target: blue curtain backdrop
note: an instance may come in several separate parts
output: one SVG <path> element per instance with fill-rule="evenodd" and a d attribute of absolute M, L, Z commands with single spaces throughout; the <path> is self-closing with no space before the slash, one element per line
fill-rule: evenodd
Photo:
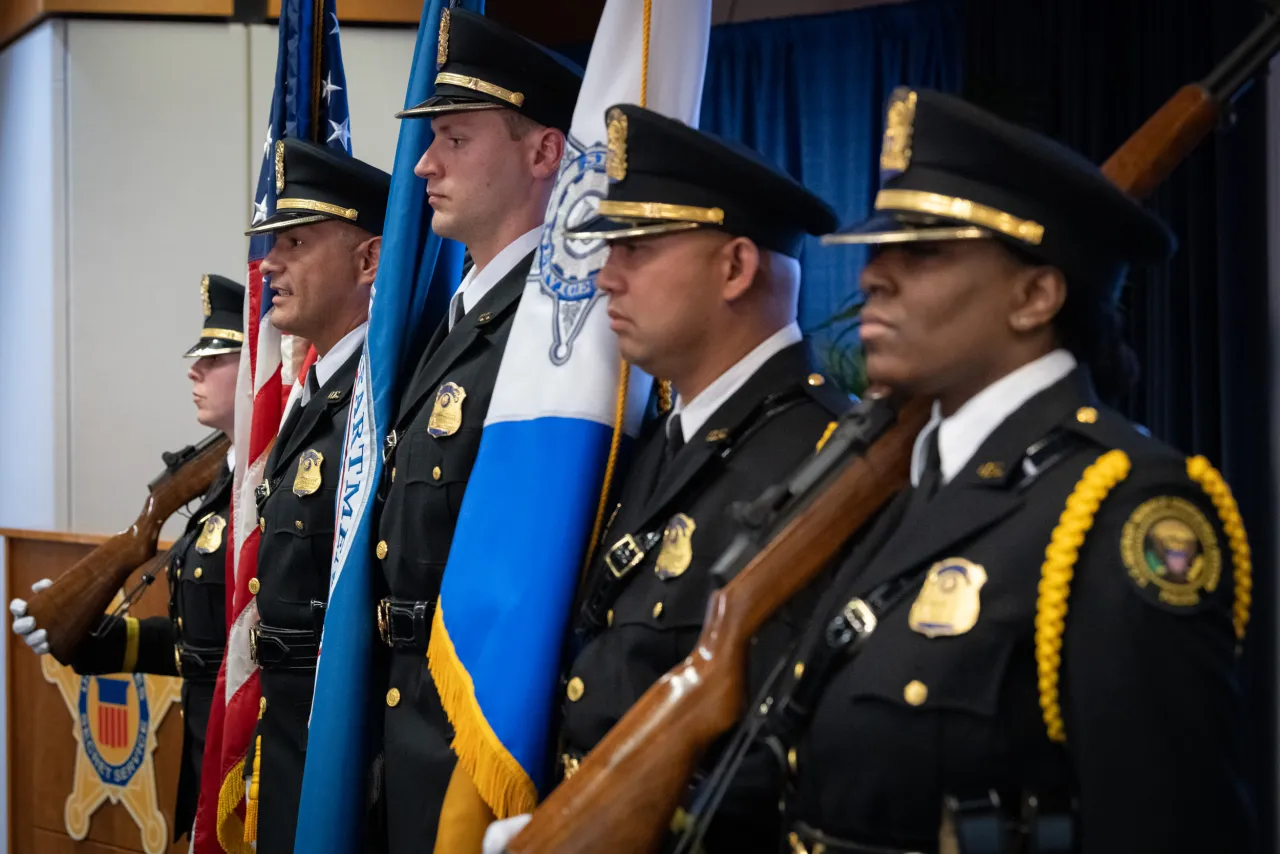
<path fill-rule="evenodd" d="M 866 216 L 878 187 L 878 163 L 886 100 L 894 87 L 904 84 L 953 91 L 960 87 L 962 51 L 954 2 L 920 2 L 839 13 L 722 25 L 712 28 L 700 127 L 753 147 L 834 206 L 843 223 Z M 822 247 L 811 237 L 803 248 L 800 320 L 803 330 L 812 331 L 838 311 L 855 292 L 866 251 L 858 247 Z"/>

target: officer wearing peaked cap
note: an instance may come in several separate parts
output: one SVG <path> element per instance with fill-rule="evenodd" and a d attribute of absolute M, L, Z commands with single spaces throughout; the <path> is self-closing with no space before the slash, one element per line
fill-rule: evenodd
<path fill-rule="evenodd" d="M 582 73 L 551 52 L 484 17 L 456 8 L 442 16 L 434 97 L 399 114 L 405 120 L 431 121 L 434 139 L 414 171 L 424 180 L 432 211 L 431 227 L 439 234 L 462 242 L 474 263 L 455 292 L 447 319 L 437 328 L 421 330 L 384 451 L 383 477 L 374 506 L 374 550 L 381 586 L 377 617 L 385 652 L 384 797 L 389 851 L 419 851 L 432 845 L 455 764 L 450 724 L 428 667 L 427 655 L 443 573 L 505 347 L 529 273 L 562 156 Z M 463 845 L 442 828 L 438 848 Z"/>
<path fill-rule="evenodd" d="M 137 672 L 182 677 L 183 747 L 173 826 L 175 842 L 190 831 L 194 820 L 200 785 L 205 736 L 217 676 L 226 643 L 224 575 L 229 532 L 233 456 L 229 454 L 226 466 L 191 512 L 182 537 L 174 544 L 165 568 L 170 592 L 168 616 L 144 618 L 105 616 L 92 635 L 79 647 L 72 665 L 78 674 Z M 226 277 L 208 273 L 199 284 L 204 323 L 197 343 L 186 352 L 186 357 L 195 360 L 189 371 L 199 423 L 232 436 L 236 379 L 243 334 L 244 287 Z M 25 612 L 25 602 L 16 599 L 10 606 L 15 616 L 14 629 L 38 652 L 47 652 L 45 634 Z M 47 578 L 32 587 L 37 591 L 51 583 Z"/>
<path fill-rule="evenodd" d="M 868 243 L 875 247 L 863 274 L 862 337 L 870 380 L 935 402 L 933 419 L 916 440 L 911 487 L 895 498 L 838 568 L 774 696 L 808 712 L 771 721 L 789 762 L 784 796 L 791 852 L 1156 852 L 1247 851 L 1251 820 L 1242 791 L 1240 740 L 1245 732 L 1235 654 L 1248 622 L 1250 551 L 1231 492 L 1213 467 L 1148 437 L 1099 400 L 1095 387 L 1119 390 L 1128 378 L 1117 316 L 1118 291 L 1128 264 L 1165 257 L 1174 247 L 1166 228 L 1073 152 L 945 94 L 902 88 L 891 98 L 882 157 L 883 182 L 871 219 L 828 238 L 829 244 Z"/>
<path fill-rule="evenodd" d="M 815 449 L 829 423 L 849 407 L 850 400 L 820 373 L 795 321 L 800 279 L 798 257 L 807 236 L 828 232 L 836 223 L 831 207 L 751 151 L 640 107 L 622 104 L 607 111 L 610 185 L 597 216 L 568 231 L 575 239 L 610 241 L 610 256 L 598 277 L 623 357 L 651 374 L 670 379 L 677 394 L 672 412 L 651 423 L 617 494 L 618 503 L 593 555 L 575 619 L 576 654 L 568 664 L 562 696 L 561 771 L 567 777 L 653 682 L 693 650 L 714 585 L 709 569 L 737 531 L 729 509 L 782 479 Z M 705 844 L 708 852 L 750 850 L 780 832 L 776 793 L 778 768 L 762 749 L 750 755 Z M 796 601 L 759 634 L 751 659 L 751 681 L 762 682 L 764 667 L 787 649 L 805 614 L 803 601 Z"/>
<path fill-rule="evenodd" d="M 251 754 L 246 760 L 247 795 L 258 821 L 246 820 L 246 838 L 264 852 L 292 852 L 299 805 L 318 650 L 329 587 L 329 573 L 335 530 L 335 505 L 351 392 L 365 336 L 370 292 L 377 270 L 391 176 L 336 149 L 288 138 L 276 147 L 277 211 L 252 223 L 249 234 L 274 233 L 274 244 L 260 266 L 273 291 L 270 321 L 279 330 L 311 341 L 319 357 L 294 395 L 268 459 L 256 497 L 260 540 L 257 577 L 249 582 L 261 621 L 250 632 L 251 655 L 261 669 L 262 706 Z"/>

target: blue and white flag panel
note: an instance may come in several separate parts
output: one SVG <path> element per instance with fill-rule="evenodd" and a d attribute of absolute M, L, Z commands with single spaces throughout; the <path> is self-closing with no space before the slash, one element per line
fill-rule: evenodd
<path fill-rule="evenodd" d="M 617 103 L 644 101 L 655 110 L 696 126 L 705 67 L 711 0 L 654 0 L 651 5 L 649 54 L 643 51 L 645 0 L 608 0 L 597 32 L 539 246 L 503 356 L 478 455 L 463 502 L 444 578 L 429 651 L 431 671 L 456 732 L 454 747 L 484 799 L 499 817 L 531 809 L 541 785 L 562 641 L 599 496 L 618 405 L 620 358 L 596 279 L 609 251 L 602 241 L 565 240 L 564 228 L 591 216 L 607 189 L 605 109 Z M 625 415 L 626 432 L 635 434 L 650 388 L 650 378 L 632 369 Z M 647 93 L 640 90 L 647 62 Z"/>

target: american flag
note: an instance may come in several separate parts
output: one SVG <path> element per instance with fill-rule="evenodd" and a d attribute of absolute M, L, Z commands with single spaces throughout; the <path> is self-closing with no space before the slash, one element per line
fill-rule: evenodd
<path fill-rule="evenodd" d="M 104 746 L 112 748 L 123 748 L 129 745 L 128 720 L 128 681 L 98 677 L 98 741 Z"/>
<path fill-rule="evenodd" d="M 228 644 L 217 682 L 207 735 L 193 847 L 196 854 L 253 851 L 244 839 L 245 759 L 259 714 L 261 692 L 258 671 L 249 654 L 249 631 L 259 618 L 250 583 L 256 576 L 260 537 L 254 496 L 292 393 L 300 393 L 300 379 L 316 356 L 307 343 L 282 334 L 269 323 L 274 291 L 259 269 L 272 244 L 272 235 L 253 235 L 249 247 L 245 313 L 248 347 L 242 350 L 237 388 L 235 430 L 236 461 L 227 590 Z M 350 153 L 350 122 L 335 0 L 284 0 L 281 7 L 275 84 L 252 213 L 253 225 L 274 214 L 276 202 L 276 143 L 286 137 L 310 139 Z"/>

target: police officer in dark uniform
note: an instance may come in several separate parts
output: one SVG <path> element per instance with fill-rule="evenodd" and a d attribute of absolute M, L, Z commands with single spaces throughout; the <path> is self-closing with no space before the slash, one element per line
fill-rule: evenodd
<path fill-rule="evenodd" d="M 499 366 L 539 239 L 581 80 L 580 71 L 547 50 L 483 16 L 455 8 L 443 20 L 435 96 L 399 116 L 430 119 L 436 136 L 415 170 L 425 181 L 433 210 L 432 227 L 438 234 L 463 242 L 473 263 L 451 301 L 449 317 L 432 334 L 401 384 L 401 396 L 384 452 L 383 478 L 375 501 L 376 553 L 382 587 L 377 619 L 387 654 L 381 670 L 386 673 L 383 757 L 387 840 L 390 852 L 421 851 L 433 845 L 441 807 L 455 764 L 450 727 L 428 668 L 426 654 L 436 601 L 465 489 L 476 457 Z"/>
<path fill-rule="evenodd" d="M 781 480 L 815 449 L 830 422 L 850 406 L 849 398 L 819 373 L 795 320 L 801 271 L 797 260 L 805 234 L 823 234 L 836 223 L 830 206 L 749 151 L 632 104 L 608 110 L 611 185 L 597 217 L 569 232 L 580 238 L 610 240 L 610 256 L 598 277 L 623 357 L 652 374 L 669 379 L 678 395 L 672 412 L 653 422 L 618 493 L 618 502 L 589 569 L 576 626 L 578 652 L 567 671 L 562 716 L 562 769 L 566 777 L 653 682 L 693 650 L 714 585 L 709 569 L 737 531 L 731 507 Z M 707 841 L 708 851 L 737 851 L 778 833 L 774 764 L 764 753 L 749 761 Z M 752 666 L 769 665 L 788 648 L 799 620 L 787 611 L 757 636 Z"/>
<path fill-rule="evenodd" d="M 829 241 L 877 245 L 863 275 L 862 337 L 871 381 L 934 402 L 934 417 L 915 442 L 911 487 L 896 498 L 842 563 L 793 662 L 776 690 L 808 713 L 772 723 L 790 767 L 785 795 L 790 851 L 799 852 L 1245 852 L 1251 825 L 1239 756 L 1245 726 L 1236 656 L 1248 619 L 1251 558 L 1239 514 L 1226 484 L 1204 458 L 1187 459 L 1099 402 L 1098 389 L 1119 390 L 1130 380 L 1116 305 L 1127 264 L 1164 258 L 1174 247 L 1166 228 L 1075 153 L 947 95 L 900 88 L 891 99 L 881 164 L 885 175 L 872 218 Z"/>
<path fill-rule="evenodd" d="M 165 565 L 170 591 L 168 616 L 144 618 L 106 616 L 78 649 L 72 667 L 79 674 L 138 672 L 182 677 L 183 751 L 173 826 L 175 842 L 189 832 L 195 818 L 206 732 L 216 679 L 226 643 L 225 598 L 225 571 L 232 486 L 231 455 L 226 465 L 190 515 L 182 537 L 173 545 Z M 221 275 L 205 275 L 200 284 L 204 319 L 200 340 L 185 355 L 196 360 L 189 372 L 200 423 L 232 436 L 238 355 L 243 343 L 243 286 Z M 44 634 L 25 613 L 25 602 L 16 599 L 10 606 L 16 618 L 14 628 L 38 653 L 48 652 Z M 52 583 L 46 579 L 32 586 L 37 591 Z"/>
<path fill-rule="evenodd" d="M 279 196 L 276 214 L 255 225 L 249 233 L 274 232 L 276 241 L 261 265 L 275 293 L 270 321 L 279 329 L 312 342 L 319 357 L 289 409 L 267 461 L 257 495 L 258 523 L 261 534 L 257 577 L 248 584 L 257 601 L 260 623 L 251 631 L 251 654 L 261 668 L 262 708 L 252 755 L 246 761 L 249 797 L 257 801 L 257 850 L 274 854 L 293 851 L 319 642 L 328 593 L 337 489 L 350 396 L 364 340 L 371 287 L 376 274 L 391 176 L 340 151 L 304 141 L 285 139 L 277 159 Z"/>

